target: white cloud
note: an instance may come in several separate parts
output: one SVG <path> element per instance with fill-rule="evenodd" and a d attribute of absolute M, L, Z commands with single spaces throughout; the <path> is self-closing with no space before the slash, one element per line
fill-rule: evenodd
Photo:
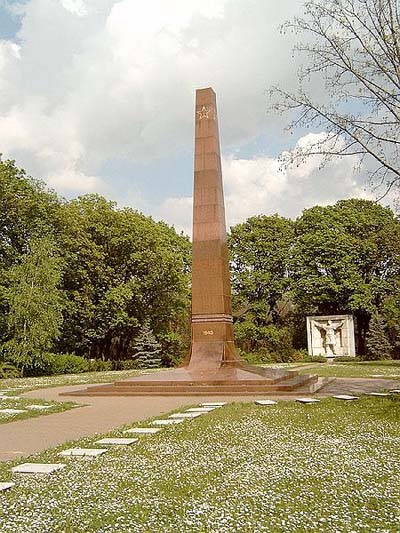
<path fill-rule="evenodd" d="M 88 12 L 87 8 L 85 4 L 86 3 L 81 0 L 61 0 L 61 3 L 64 8 L 69 12 L 79 17 L 83 17 L 87 15 L 89 13 Z"/>
<path fill-rule="evenodd" d="M 251 159 L 236 159 L 232 157 L 225 157 L 222 161 L 227 223 L 228 227 L 244 221 L 251 216 L 262 214 L 271 215 L 275 213 L 291 218 L 296 218 L 304 209 L 317 205 L 330 205 L 339 200 L 354 197 L 373 199 L 372 194 L 366 192 L 357 180 L 354 171 L 359 161 L 357 156 L 334 160 L 321 168 L 322 156 L 313 156 L 306 160 L 303 164 L 282 170 L 280 161 L 276 158 L 262 156 Z M 192 198 L 169 198 L 157 209 L 157 215 L 190 234 L 190 227 L 192 204 Z M 325 134 L 309 134 L 299 139 L 294 149 L 306 146 Z"/>
<path fill-rule="evenodd" d="M 274 81 L 291 79 L 294 71 L 287 62 L 292 42 L 277 32 L 277 25 L 293 13 L 300 0 L 282 0 L 279 4 L 256 0 L 100 0 L 31 0 L 17 8 L 25 14 L 16 41 L 0 44 L 0 152 L 15 159 L 32 174 L 47 179 L 56 174 L 71 176 L 71 184 L 59 179 L 68 189 L 85 190 L 102 165 L 109 159 L 121 157 L 143 163 L 191 148 L 194 88 L 213 85 L 218 94 L 220 117 L 224 125 L 224 145 L 248 141 L 265 129 L 265 89 Z M 88 180 L 76 177 L 81 175 L 88 176 Z M 76 172 L 68 174 L 70 168 L 75 168 Z"/>

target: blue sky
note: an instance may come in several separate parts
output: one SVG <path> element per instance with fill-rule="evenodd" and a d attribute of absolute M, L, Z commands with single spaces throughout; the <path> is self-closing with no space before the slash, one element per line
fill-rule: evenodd
<path fill-rule="evenodd" d="M 28 0 L 24 2 L 0 0 L 0 153 L 15 160 L 33 176 L 43 179 L 61 194 L 69 198 L 89 192 L 98 192 L 122 205 L 130 205 L 157 219 L 161 218 L 190 233 L 191 213 L 194 94 L 196 88 L 212 86 L 217 94 L 228 224 L 240 222 L 253 215 L 278 213 L 292 217 L 298 216 L 304 208 L 353 196 L 371 197 L 361 176 L 354 174 L 355 160 L 337 161 L 320 170 L 319 159 L 309 160 L 303 167 L 281 171 L 278 159 L 281 151 L 294 149 L 297 143 L 305 143 L 324 132 L 300 131 L 295 135 L 285 133 L 284 128 L 290 117 L 281 118 L 269 112 L 267 91 L 271 85 L 279 84 L 290 89 L 295 87 L 298 62 L 292 55 L 295 36 L 280 34 L 278 26 L 300 10 L 301 0 L 163 0 Z"/>

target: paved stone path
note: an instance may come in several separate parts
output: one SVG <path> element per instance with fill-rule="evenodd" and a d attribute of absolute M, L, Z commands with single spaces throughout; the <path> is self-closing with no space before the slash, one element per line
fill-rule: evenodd
<path fill-rule="evenodd" d="M 59 397 L 59 393 L 78 389 L 77 385 L 34 390 L 22 395 L 28 398 L 61 401 L 73 401 L 83 406 L 67 411 L 4 424 L 0 424 L 0 461 L 12 460 L 33 454 L 69 441 L 92 435 L 105 433 L 126 424 L 146 419 L 150 417 L 158 416 L 183 406 L 196 405 L 202 402 L 217 400 L 230 402 L 239 401 L 250 402 L 264 397 L 272 399 L 287 400 L 293 400 L 294 395 L 258 395 L 253 398 L 248 396 L 160 397 Z M 358 394 L 392 388 L 400 387 L 400 383 L 393 380 L 383 379 L 339 378 L 314 396 L 323 397 L 338 393 L 347 393 Z"/>

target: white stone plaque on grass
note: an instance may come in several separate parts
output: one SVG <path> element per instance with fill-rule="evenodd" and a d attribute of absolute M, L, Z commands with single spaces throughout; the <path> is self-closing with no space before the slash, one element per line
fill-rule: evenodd
<path fill-rule="evenodd" d="M 3 394 L 5 395 L 0 395 L 0 400 L 18 400 L 22 398 L 19 396 L 13 396 L 7 395 Z"/>
<path fill-rule="evenodd" d="M 45 410 L 50 408 L 52 407 L 47 405 L 31 404 L 33 405 L 28 405 L 27 408 L 33 410 Z"/>
<path fill-rule="evenodd" d="M 3 491 L 10 489 L 15 484 L 12 482 L 0 482 L 0 492 Z"/>
<path fill-rule="evenodd" d="M 185 412 L 192 413 L 207 413 L 211 412 L 216 409 L 218 408 L 216 407 L 197 407 L 195 408 L 190 408 Z"/>
<path fill-rule="evenodd" d="M 400 389 L 394 389 L 389 391 L 391 392 L 389 393 L 400 394 Z"/>
<path fill-rule="evenodd" d="M 333 396 L 333 398 L 341 400 L 345 400 L 349 401 L 352 400 L 356 400 L 359 398 L 356 396 L 348 395 L 344 395 L 344 394 L 342 395 L 337 395 Z"/>
<path fill-rule="evenodd" d="M 104 438 L 97 441 L 96 442 L 97 444 L 110 445 L 130 445 L 137 441 L 139 439 L 135 438 Z"/>
<path fill-rule="evenodd" d="M 388 393 L 372 392 L 368 393 L 367 394 L 367 395 L 371 396 L 382 397 L 386 397 L 391 395 Z"/>
<path fill-rule="evenodd" d="M 50 464 L 32 463 L 25 463 L 14 467 L 11 469 L 13 473 L 29 473 L 50 474 L 65 467 L 65 464 L 57 463 L 53 464 L 49 463 Z"/>
<path fill-rule="evenodd" d="M 103 454 L 107 452 L 107 449 L 91 448 L 72 448 L 63 451 L 58 454 L 60 456 L 82 456 L 95 457 Z"/>
<path fill-rule="evenodd" d="M 198 413 L 196 413 L 193 412 L 189 413 L 176 413 L 169 416 L 169 418 L 178 419 L 185 419 L 185 418 L 189 419 L 196 418 L 202 415 L 203 413 L 196 412 Z"/>
<path fill-rule="evenodd" d="M 162 428 L 134 428 L 126 430 L 125 429 L 124 433 L 131 434 L 155 434 L 162 430 L 160 429 Z"/>
<path fill-rule="evenodd" d="M 311 404 L 320 402 L 320 400 L 313 398 L 297 398 L 296 401 L 297 402 L 304 404 Z"/>
<path fill-rule="evenodd" d="M 15 415 L 17 414 L 26 413 L 27 411 L 28 410 L 14 409 L 0 409 L 0 413 Z"/>
<path fill-rule="evenodd" d="M 180 418 L 182 419 L 166 419 L 156 420 L 151 423 L 154 425 L 169 425 L 176 424 L 184 422 L 184 419 Z"/>
<path fill-rule="evenodd" d="M 254 404 L 265 406 L 272 405 L 276 405 L 277 403 L 277 401 L 271 400 L 258 400 L 254 402 L 256 403 Z"/>
<path fill-rule="evenodd" d="M 227 405 L 227 402 L 207 402 L 200 405 L 203 407 L 221 407 Z"/>

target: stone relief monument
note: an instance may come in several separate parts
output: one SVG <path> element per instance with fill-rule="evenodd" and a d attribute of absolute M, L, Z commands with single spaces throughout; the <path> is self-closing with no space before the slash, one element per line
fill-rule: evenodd
<path fill-rule="evenodd" d="M 352 315 L 332 315 L 330 316 L 313 316 L 307 317 L 307 328 L 308 354 L 315 356 L 322 355 L 328 358 L 333 358 L 339 356 L 355 356 L 354 322 Z"/>

